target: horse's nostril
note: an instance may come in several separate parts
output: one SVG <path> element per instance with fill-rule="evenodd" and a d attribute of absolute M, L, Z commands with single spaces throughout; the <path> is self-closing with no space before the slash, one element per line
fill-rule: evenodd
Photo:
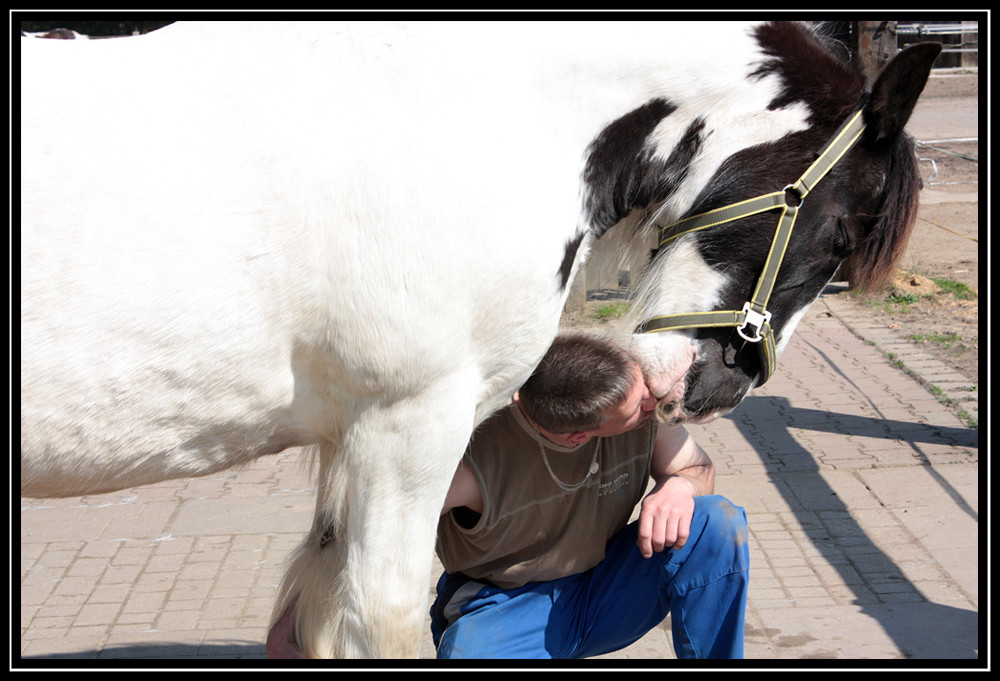
<path fill-rule="evenodd" d="M 684 420 L 680 410 L 678 401 L 664 399 L 657 403 L 655 411 L 655 416 L 658 422 L 672 425 L 676 425 L 680 423 Z"/>

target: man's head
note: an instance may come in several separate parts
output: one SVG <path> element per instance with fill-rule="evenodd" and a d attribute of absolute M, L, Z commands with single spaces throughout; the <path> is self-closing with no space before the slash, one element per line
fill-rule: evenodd
<path fill-rule="evenodd" d="M 645 421 L 657 403 L 646 387 L 640 369 L 627 353 L 605 338 L 586 334 L 565 334 L 557 337 L 533 374 L 519 391 L 519 401 L 527 416 L 540 428 L 555 434 L 578 434 L 586 437 L 611 435 L 631 430 Z"/>

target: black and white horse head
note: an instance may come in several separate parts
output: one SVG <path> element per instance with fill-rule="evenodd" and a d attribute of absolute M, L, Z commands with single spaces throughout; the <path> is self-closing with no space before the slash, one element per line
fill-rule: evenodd
<path fill-rule="evenodd" d="M 619 198 L 628 192 L 662 202 L 652 221 L 660 226 L 691 216 L 719 210 L 793 185 L 845 121 L 861 107 L 860 137 L 802 200 L 766 306 L 777 355 L 784 348 L 801 318 L 843 262 L 858 290 L 869 290 L 885 285 L 903 251 L 916 216 L 919 179 L 913 142 L 903 130 L 941 46 L 934 43 L 910 47 L 889 64 L 868 93 L 861 75 L 805 27 L 767 24 L 755 30 L 763 58 L 746 66 L 746 81 L 769 92 L 766 109 L 720 116 L 710 110 L 685 126 L 669 152 L 657 140 L 658 129 L 677 109 L 662 99 L 632 113 L 630 124 L 647 126 L 646 145 L 633 144 L 635 156 L 627 178 L 619 178 L 613 189 L 595 172 L 592 187 L 605 183 L 604 196 Z M 780 212 L 771 210 L 679 235 L 655 254 L 630 322 L 638 324 L 650 318 L 707 311 L 741 310 L 755 291 L 774 243 Z M 654 394 L 661 396 L 658 415 L 669 422 L 706 421 L 733 408 L 772 372 L 759 345 L 731 325 L 682 328 L 636 335 L 631 349 L 643 362 Z M 783 135 L 736 151 L 721 162 L 682 213 L 670 201 L 702 156 L 712 153 L 714 137 L 726 135 L 725 126 L 755 126 L 755 119 L 788 119 L 802 117 Z"/>

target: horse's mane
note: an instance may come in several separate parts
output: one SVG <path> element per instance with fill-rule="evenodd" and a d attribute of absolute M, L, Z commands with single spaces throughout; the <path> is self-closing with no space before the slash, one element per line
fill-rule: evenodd
<path fill-rule="evenodd" d="M 850 281 L 852 287 L 864 293 L 879 290 L 887 284 L 904 252 L 917 216 L 920 181 L 913 141 L 904 133 L 895 142 L 890 152 L 890 158 L 886 181 L 875 223 L 864 239 L 841 266 L 842 277 Z"/>
<path fill-rule="evenodd" d="M 780 109 L 801 101 L 809 107 L 811 124 L 816 127 L 827 127 L 842 119 L 857 106 L 864 88 L 864 76 L 849 62 L 843 45 L 835 40 L 822 36 L 816 27 L 796 22 L 768 22 L 756 28 L 755 36 L 767 58 L 752 75 L 758 78 L 776 75 L 782 84 L 782 90 L 769 105 L 770 110 Z"/>

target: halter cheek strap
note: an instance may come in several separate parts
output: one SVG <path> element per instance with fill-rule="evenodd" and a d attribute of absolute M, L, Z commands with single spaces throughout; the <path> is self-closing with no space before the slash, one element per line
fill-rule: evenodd
<path fill-rule="evenodd" d="M 753 294 L 740 311 L 712 311 L 669 315 L 651 318 L 636 328 L 636 334 L 688 328 L 713 327 L 735 327 L 737 332 L 744 340 L 756 344 L 761 354 L 762 372 L 757 385 L 763 385 L 773 373 L 776 365 L 776 350 L 767 305 L 799 210 L 806 196 L 853 146 L 864 130 L 863 107 L 845 121 L 821 151 L 817 158 L 796 182 L 778 191 L 686 218 L 662 228 L 659 243 L 660 248 L 682 235 L 741 219 L 766 211 L 781 209 L 777 227 L 762 271 Z"/>

